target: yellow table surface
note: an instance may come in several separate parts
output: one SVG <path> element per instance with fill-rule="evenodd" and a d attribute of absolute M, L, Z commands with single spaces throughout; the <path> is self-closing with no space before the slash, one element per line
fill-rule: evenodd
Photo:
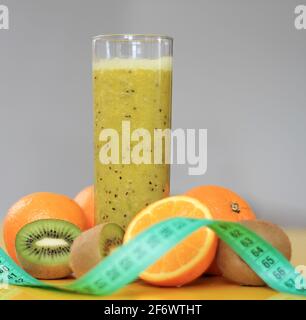
<path fill-rule="evenodd" d="M 134 300 L 141 299 L 145 300 L 188 299 L 211 300 L 218 299 L 242 299 L 253 300 L 271 299 L 275 300 L 282 299 L 305 299 L 300 297 L 283 294 L 278 293 L 266 287 L 245 287 L 233 284 L 220 277 L 203 277 L 191 284 L 180 288 L 161 288 L 151 286 L 141 281 L 137 281 L 127 286 L 116 293 L 106 297 L 99 297 L 53 291 L 31 288 L 12 286 L 7 289 L 0 289 L 0 300 L 85 300 L 89 299 L 100 300 L 119 300 L 123 299 Z M 292 262 L 295 265 L 306 265 L 306 229 L 302 230 L 286 230 L 292 242 L 293 253 Z M 67 283 L 73 280 L 58 280 L 54 281 L 48 281 L 54 284 L 60 284 Z"/>

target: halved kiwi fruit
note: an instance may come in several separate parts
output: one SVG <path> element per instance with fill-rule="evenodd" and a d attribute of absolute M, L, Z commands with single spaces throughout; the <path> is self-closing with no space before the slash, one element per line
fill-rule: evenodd
<path fill-rule="evenodd" d="M 82 233 L 79 237 L 76 238 L 73 244 L 71 249 L 70 260 L 70 266 L 73 272 L 76 277 L 80 277 L 95 266 L 106 257 L 117 247 L 121 245 L 123 240 L 124 235 L 124 231 L 118 224 L 114 223 L 105 223 L 107 224 L 102 224 Z"/>
<path fill-rule="evenodd" d="M 18 260 L 24 269 L 33 276 L 39 279 L 58 279 L 66 277 L 71 274 L 71 270 L 69 266 L 69 258 L 71 246 L 74 240 L 81 232 L 78 227 L 66 221 L 53 219 L 44 219 L 35 221 L 24 226 L 18 233 L 16 237 L 16 249 Z"/>

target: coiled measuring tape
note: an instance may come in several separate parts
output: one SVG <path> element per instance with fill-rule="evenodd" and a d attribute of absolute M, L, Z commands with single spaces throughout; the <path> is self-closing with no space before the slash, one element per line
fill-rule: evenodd
<path fill-rule="evenodd" d="M 242 225 L 237 223 L 213 220 L 184 218 L 172 218 L 154 225 L 114 251 L 114 252 L 81 278 L 65 286 L 55 286 L 39 281 L 28 274 L 16 264 L 4 251 L 0 248 L 0 278 L 6 271 L 8 283 L 12 285 L 35 287 L 46 289 L 54 289 L 85 294 L 100 295 L 109 295 L 137 279 L 140 274 L 186 237 L 200 228 L 209 227 L 239 255 L 263 280 L 268 286 L 279 292 L 306 296 L 306 280 L 290 263 L 281 253 L 260 237 Z"/>

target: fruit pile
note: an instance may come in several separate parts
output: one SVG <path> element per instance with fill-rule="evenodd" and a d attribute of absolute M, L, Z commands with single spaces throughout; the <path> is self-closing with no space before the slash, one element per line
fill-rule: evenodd
<path fill-rule="evenodd" d="M 21 199 L 10 208 L 4 222 L 4 239 L 8 254 L 29 273 L 39 279 L 56 279 L 65 278 L 72 275 L 78 278 L 94 267 L 120 245 L 129 241 L 142 231 L 159 222 L 174 217 L 186 217 L 200 219 L 214 219 L 239 222 L 252 230 L 281 252 L 289 260 L 291 256 L 291 247 L 290 242 L 284 231 L 272 223 L 258 220 L 248 203 L 235 193 L 222 187 L 214 186 L 200 186 L 190 190 L 184 195 L 168 197 L 151 204 L 145 208 L 134 217 L 125 232 L 120 226 L 114 223 L 108 223 L 94 226 L 94 192 L 93 187 L 88 187 L 78 194 L 74 200 L 62 195 L 51 193 L 37 193 L 29 195 Z M 261 286 L 265 284 L 231 248 L 217 237 L 215 233 L 209 228 L 201 228 L 182 241 L 140 275 L 141 279 L 153 285 L 164 286 L 181 286 L 191 282 L 204 274 L 221 275 L 227 279 L 242 285 Z"/>

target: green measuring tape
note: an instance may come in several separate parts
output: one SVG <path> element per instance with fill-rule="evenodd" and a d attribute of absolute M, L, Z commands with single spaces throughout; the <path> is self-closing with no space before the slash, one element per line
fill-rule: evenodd
<path fill-rule="evenodd" d="M 4 274 L 10 285 L 26 286 L 96 295 L 109 295 L 137 279 L 140 273 L 146 269 L 182 240 L 198 229 L 204 227 L 209 227 L 239 255 L 265 282 L 269 286 L 279 292 L 306 296 L 306 281 L 301 274 L 295 271 L 295 269 L 285 257 L 268 243 L 253 232 L 240 224 L 231 222 L 202 219 L 178 218 L 172 218 L 152 226 L 115 251 L 85 275 L 70 284 L 63 286 L 55 286 L 39 281 L 28 274 L 14 263 L 15 262 L 0 248 L 0 279 L 4 280 Z"/>

